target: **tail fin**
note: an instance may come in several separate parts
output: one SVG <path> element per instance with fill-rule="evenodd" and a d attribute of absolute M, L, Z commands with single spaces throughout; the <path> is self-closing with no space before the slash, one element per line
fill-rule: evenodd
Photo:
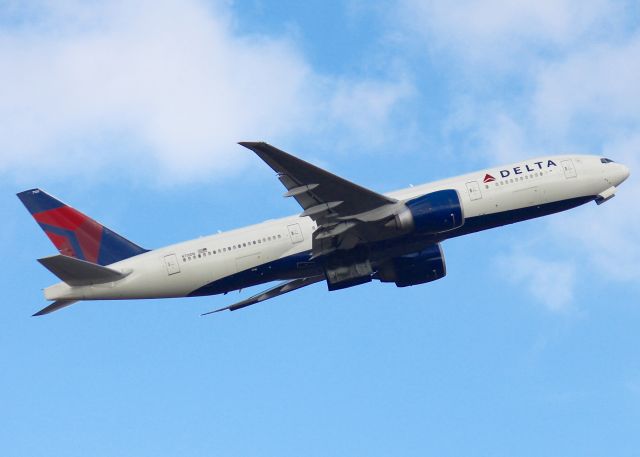
<path fill-rule="evenodd" d="M 16 194 L 61 254 L 101 265 L 107 265 L 148 251 L 142 248 L 100 224 L 82 213 L 58 200 L 40 189 L 32 189 Z"/>

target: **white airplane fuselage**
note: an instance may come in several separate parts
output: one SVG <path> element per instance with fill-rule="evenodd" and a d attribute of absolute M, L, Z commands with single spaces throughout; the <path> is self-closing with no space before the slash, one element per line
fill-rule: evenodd
<path fill-rule="evenodd" d="M 63 281 L 45 289 L 45 298 L 52 300 L 77 300 L 166 298 L 218 294 L 276 280 L 297 278 L 321 273 L 320 266 L 311 259 L 312 236 L 317 224 L 309 217 L 291 216 L 163 247 L 111 264 L 108 268 L 131 273 L 117 281 L 85 286 L 71 286 Z M 417 251 L 426 244 L 440 241 L 470 233 L 562 211 L 595 200 L 600 202 L 612 197 L 617 187 L 630 174 L 625 166 L 615 163 L 604 163 L 600 157 L 584 155 L 563 155 L 538 158 L 394 191 L 385 195 L 404 201 L 438 190 L 455 189 L 459 194 L 465 221 L 461 227 L 435 235 L 405 235 L 379 245 L 380 252 L 389 250 L 402 254 Z"/>

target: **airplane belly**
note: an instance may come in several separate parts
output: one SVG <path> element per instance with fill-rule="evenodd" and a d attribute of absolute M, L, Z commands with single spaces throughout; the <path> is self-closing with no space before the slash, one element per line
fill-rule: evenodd
<path fill-rule="evenodd" d="M 546 199 L 545 200 L 546 193 L 544 187 L 536 185 L 515 190 L 512 192 L 510 205 L 505 205 L 505 209 L 512 209 L 529 207 L 539 205 L 545 203 Z"/>

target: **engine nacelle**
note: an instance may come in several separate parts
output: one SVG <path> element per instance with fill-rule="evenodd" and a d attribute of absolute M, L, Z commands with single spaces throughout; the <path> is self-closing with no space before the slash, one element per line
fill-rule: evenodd
<path fill-rule="evenodd" d="M 426 283 L 440 279 L 446 275 L 446 266 L 443 254 L 439 243 L 436 243 L 419 252 L 406 255 L 392 259 L 386 262 L 379 267 L 376 276 L 381 282 L 395 282 L 397 287 L 403 287 Z"/>
<path fill-rule="evenodd" d="M 405 202 L 405 208 L 401 212 L 397 214 L 393 222 L 398 230 L 404 233 L 414 232 L 431 234 L 440 233 L 452 230 L 461 226 L 464 224 L 464 217 L 460 199 L 458 192 L 454 189 L 447 189 L 429 193 Z"/>

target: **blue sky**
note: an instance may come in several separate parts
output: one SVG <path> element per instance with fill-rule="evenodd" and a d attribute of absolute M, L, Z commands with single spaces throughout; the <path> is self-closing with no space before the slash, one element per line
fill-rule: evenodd
<path fill-rule="evenodd" d="M 635 2 L 561 0 L 458 2 L 405 0 L 324 2 L 227 1 L 97 2 L 44 1 L 0 3 L 0 204 L 5 223 L 0 239 L 5 261 L 0 327 L 0 452 L 3 456 L 222 455 L 226 456 L 351 455 L 636 455 L 640 444 L 640 336 L 640 243 L 637 238 L 640 158 L 640 15 Z M 281 198 L 282 188 L 270 169 L 236 141 L 264 139 L 374 190 L 385 191 L 541 154 L 581 152 L 605 155 L 629 165 L 633 173 L 612 202 L 445 242 L 448 277 L 432 284 L 404 289 L 377 283 L 331 293 L 319 284 L 239 312 L 201 318 L 198 314 L 230 303 L 252 292 L 194 299 L 84 303 L 40 319 L 29 316 L 45 304 L 40 291 L 55 279 L 34 260 L 55 251 L 14 195 L 17 191 L 40 186 L 147 248 L 155 247 L 298 212 L 295 202 Z"/>

